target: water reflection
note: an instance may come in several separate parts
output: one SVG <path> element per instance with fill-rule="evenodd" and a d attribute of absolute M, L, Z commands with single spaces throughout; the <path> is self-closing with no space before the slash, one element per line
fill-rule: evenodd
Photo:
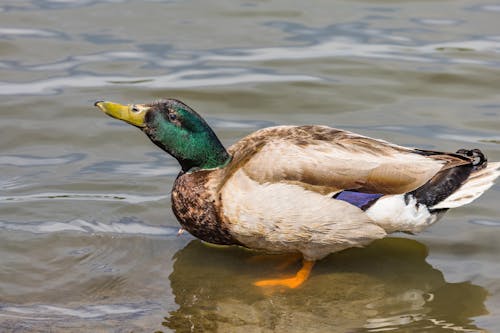
<path fill-rule="evenodd" d="M 212 331 L 236 332 L 245 331 L 302 332 L 310 331 L 369 332 L 403 329 L 445 330 L 475 332 L 482 330 L 474 325 L 473 318 L 487 313 L 484 303 L 487 293 L 485 289 L 469 282 L 447 283 L 442 273 L 426 262 L 427 248 L 413 239 L 389 238 L 374 243 L 366 249 L 353 249 L 332 255 L 317 264 L 309 281 L 300 289 L 268 294 L 250 284 L 253 280 L 278 274 L 278 268 L 285 258 L 281 256 L 263 256 L 238 248 L 210 249 L 200 241 L 194 240 L 176 254 L 174 268 L 169 278 L 178 309 L 169 313 L 161 325 L 175 331 L 207 332 Z M 282 269 L 282 274 L 288 274 L 297 267 Z"/>

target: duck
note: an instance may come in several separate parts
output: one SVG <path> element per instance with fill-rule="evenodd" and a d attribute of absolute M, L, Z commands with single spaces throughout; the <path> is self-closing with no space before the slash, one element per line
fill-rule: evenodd
<path fill-rule="evenodd" d="M 297 288 L 309 278 L 315 262 L 333 253 L 354 247 L 361 247 L 395 232 L 415 234 L 427 228 L 440 219 L 447 210 L 468 204 L 483 194 L 500 174 L 500 162 L 488 162 L 486 156 L 478 149 L 460 149 L 454 153 L 406 147 L 351 132 L 322 125 L 278 126 L 264 128 L 248 135 L 226 149 L 213 130 L 199 114 L 180 100 L 167 98 L 145 104 L 122 104 L 106 101 L 95 101 L 95 106 L 106 114 L 138 128 L 157 146 L 175 158 L 181 169 L 174 183 L 171 193 L 172 211 L 183 229 L 206 243 L 238 246 L 270 253 L 289 253 L 301 256 L 302 267 L 291 277 L 262 279 L 253 283 L 259 287 L 274 287 Z"/>

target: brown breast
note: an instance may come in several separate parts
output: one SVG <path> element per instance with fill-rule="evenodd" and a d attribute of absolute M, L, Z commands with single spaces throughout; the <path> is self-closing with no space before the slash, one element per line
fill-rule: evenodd
<path fill-rule="evenodd" d="M 210 243 L 225 245 L 241 245 L 237 240 L 233 238 L 227 227 L 222 221 L 217 211 L 218 201 L 214 194 L 219 192 L 215 189 L 211 192 L 208 187 L 209 178 L 219 171 L 217 170 L 202 171 L 204 170 L 190 173 L 185 173 L 181 172 L 176 179 L 171 195 L 173 212 L 182 226 L 184 228 L 195 237 Z"/>

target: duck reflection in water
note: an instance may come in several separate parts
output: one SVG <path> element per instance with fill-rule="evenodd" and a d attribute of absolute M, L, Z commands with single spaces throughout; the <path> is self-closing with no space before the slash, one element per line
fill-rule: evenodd
<path fill-rule="evenodd" d="M 169 278 L 178 309 L 168 314 L 162 325 L 177 332 L 254 332 L 304 332 L 317 331 L 354 332 L 382 331 L 395 329 L 463 331 L 474 332 L 482 330 L 475 326 L 473 318 L 487 313 L 484 303 L 487 293 L 485 289 L 469 282 L 448 283 L 441 272 L 426 262 L 427 248 L 417 241 L 401 238 L 388 238 L 375 242 L 363 250 L 356 248 L 333 254 L 319 263 L 309 283 L 300 288 L 279 293 L 267 294 L 248 283 L 262 274 L 262 270 L 285 275 L 295 268 L 293 264 L 281 267 L 281 272 L 274 271 L 279 264 L 288 261 L 287 257 L 280 255 L 263 257 L 242 249 L 231 247 L 207 252 L 207 245 L 197 240 L 192 241 L 175 255 L 174 269 Z M 256 265 L 241 265 L 248 261 L 258 261 Z"/>

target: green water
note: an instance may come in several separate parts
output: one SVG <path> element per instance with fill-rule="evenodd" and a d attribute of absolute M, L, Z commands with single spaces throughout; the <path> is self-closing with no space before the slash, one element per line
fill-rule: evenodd
<path fill-rule="evenodd" d="M 295 263 L 286 268 L 284 256 L 267 256 L 237 248 L 213 248 L 185 235 L 177 236 L 178 225 L 170 209 L 169 192 L 179 169 L 177 162 L 153 146 L 143 134 L 127 125 L 106 117 L 92 106 L 95 100 L 106 99 L 125 103 L 148 102 L 163 97 L 179 98 L 205 116 L 226 146 L 258 128 L 280 124 L 323 124 L 347 129 L 405 145 L 454 151 L 461 147 L 481 148 L 492 161 L 500 161 L 500 6 L 493 1 L 389 1 L 375 0 L 310 2 L 270 1 L 1 1 L 0 8 L 0 331 L 5 332 L 410 332 L 500 332 L 500 185 L 495 186 L 476 202 L 450 212 L 438 224 L 416 236 L 398 234 L 367 247 L 334 254 L 317 264 L 308 283 L 294 291 L 267 293 L 251 285 L 254 280 L 291 274 L 299 268 Z"/>

